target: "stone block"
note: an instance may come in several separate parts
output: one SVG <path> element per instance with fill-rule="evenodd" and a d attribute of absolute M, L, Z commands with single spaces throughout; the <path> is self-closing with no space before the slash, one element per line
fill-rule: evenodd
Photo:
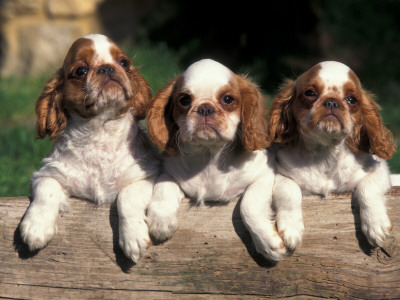
<path fill-rule="evenodd" d="M 13 18 L 16 16 L 32 14 L 34 14 L 40 11 L 41 7 L 41 1 L 39 0 L 4 0 L 0 1 L 0 20 L 8 20 Z"/>
<path fill-rule="evenodd" d="M 55 67 L 60 67 L 62 64 L 67 51 L 74 40 L 82 35 L 82 34 L 79 24 L 55 24 L 48 22 L 36 25 L 23 27 L 20 27 L 18 35 L 19 41 L 19 45 L 24 45 L 20 49 L 18 59 L 19 70 L 21 70 L 23 74 L 35 74 L 47 71 L 55 72 Z"/>
<path fill-rule="evenodd" d="M 47 0 L 47 11 L 51 18 L 62 17 L 80 17 L 90 15 L 96 13 L 97 4 L 103 0 Z"/>

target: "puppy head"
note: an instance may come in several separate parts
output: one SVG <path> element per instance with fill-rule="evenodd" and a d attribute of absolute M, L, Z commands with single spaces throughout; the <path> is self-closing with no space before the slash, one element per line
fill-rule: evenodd
<path fill-rule="evenodd" d="M 371 152 L 385 159 L 390 158 L 395 151 L 391 133 L 385 127 L 379 113 L 379 107 L 374 101 L 372 95 L 363 89 L 358 78 L 350 68 L 340 62 L 327 61 L 316 65 L 304 73 L 295 81 L 289 80 L 282 87 L 280 92 L 272 102 L 268 132 L 273 142 L 281 144 L 295 143 L 301 136 L 305 143 L 312 143 L 324 146 L 335 145 L 345 139 L 351 150 L 355 152 Z"/>
<path fill-rule="evenodd" d="M 193 145 L 206 145 L 210 147 L 220 147 L 235 140 L 238 136 L 245 150 L 252 151 L 263 148 L 267 145 L 265 123 L 263 116 L 263 99 L 257 87 L 245 77 L 237 75 L 218 62 L 209 59 L 205 59 L 192 64 L 187 70 L 159 92 L 155 96 L 149 109 L 147 119 L 150 136 L 160 148 L 171 154 L 176 153 L 180 142 L 184 142 Z"/>
<path fill-rule="evenodd" d="M 85 119 L 103 115 L 107 118 L 114 118 L 122 115 L 129 111 L 137 118 L 143 118 L 151 97 L 150 89 L 146 81 L 138 74 L 138 70 L 132 65 L 129 59 L 118 46 L 105 36 L 98 34 L 91 34 L 78 39 L 72 45 L 67 54 L 62 67 L 58 71 L 53 78 L 48 81 L 36 104 L 37 124 L 37 136 L 42 139 L 48 134 L 51 140 L 55 138 L 65 126 L 70 115 L 76 115 Z"/>

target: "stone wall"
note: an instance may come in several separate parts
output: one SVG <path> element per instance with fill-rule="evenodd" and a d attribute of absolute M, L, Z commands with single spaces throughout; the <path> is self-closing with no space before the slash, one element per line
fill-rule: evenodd
<path fill-rule="evenodd" d="M 60 66 L 71 44 L 76 38 L 92 32 L 102 32 L 97 12 L 98 6 L 104 0 L 0 0 L 0 76 L 39 74 L 49 70 L 54 73 L 54 66 Z"/>

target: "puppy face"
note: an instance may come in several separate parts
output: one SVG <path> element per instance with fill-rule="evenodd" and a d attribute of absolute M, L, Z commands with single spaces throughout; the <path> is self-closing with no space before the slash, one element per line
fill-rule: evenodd
<path fill-rule="evenodd" d="M 270 115 L 269 133 L 274 142 L 284 144 L 296 141 L 301 136 L 303 140 L 327 146 L 334 145 L 345 139 L 349 147 L 354 151 L 373 152 L 384 158 L 390 157 L 394 151 L 391 134 L 383 125 L 379 112 L 379 108 L 370 94 L 363 89 L 358 78 L 350 68 L 339 62 L 328 61 L 320 63 L 308 70 L 295 81 L 287 81 L 278 96 L 273 100 Z"/>
<path fill-rule="evenodd" d="M 196 145 L 206 145 L 219 147 L 224 144 L 234 141 L 237 135 L 241 135 L 242 142 L 246 149 L 250 151 L 264 147 L 266 143 L 266 137 L 265 122 L 263 118 L 263 110 L 262 97 L 257 87 L 246 78 L 233 73 L 227 68 L 219 63 L 209 59 L 205 59 L 192 64 L 187 70 L 155 96 L 149 110 L 148 121 L 150 135 L 161 149 L 169 151 L 177 148 L 177 144 L 181 141 Z"/>
<path fill-rule="evenodd" d="M 151 98 L 150 90 L 147 83 L 138 73 L 137 69 L 132 66 L 129 59 L 113 42 L 103 35 L 93 34 L 80 38 L 74 42 L 69 50 L 62 66 L 54 77 L 46 84 L 45 88 L 37 102 L 36 108 L 38 120 L 38 136 L 43 137 L 47 134 L 52 138 L 56 137 L 59 131 L 65 126 L 67 119 L 71 114 L 75 114 L 85 119 L 107 113 L 107 117 L 117 117 L 131 110 L 136 117 L 143 117 L 148 104 Z"/>
<path fill-rule="evenodd" d="M 209 61 L 196 63 L 190 66 L 178 81 L 171 100 L 174 108 L 173 115 L 174 119 L 180 130 L 180 138 L 184 141 L 196 144 L 223 142 L 231 141 L 234 139 L 237 127 L 240 121 L 240 104 L 241 98 L 238 84 L 236 80 L 232 80 L 234 75 L 225 66 Z"/>
<path fill-rule="evenodd" d="M 359 100 L 362 101 L 362 95 L 360 83 L 354 73 L 346 66 L 342 64 L 333 62 L 324 62 L 314 67 L 301 76 L 296 83 L 296 94 L 293 108 L 295 112 L 294 116 L 303 134 L 309 136 L 313 139 L 319 139 L 321 143 L 328 144 L 336 140 L 341 140 L 352 132 L 353 128 L 353 123 L 360 108 Z"/>

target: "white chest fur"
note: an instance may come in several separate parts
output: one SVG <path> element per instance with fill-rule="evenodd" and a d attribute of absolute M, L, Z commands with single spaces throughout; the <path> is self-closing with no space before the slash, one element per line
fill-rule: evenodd
<path fill-rule="evenodd" d="M 51 153 L 44 161 L 44 166 L 34 174 L 34 178 L 47 176 L 55 179 L 60 182 L 68 195 L 89 199 L 101 204 L 114 201 L 119 191 L 130 183 L 150 177 L 158 170 L 158 164 L 150 154 L 155 154 L 151 149 L 143 149 L 147 137 L 135 123 L 131 115 L 127 114 L 123 118 L 105 122 L 94 119 L 84 124 L 77 120 L 70 123 L 55 144 Z"/>
<path fill-rule="evenodd" d="M 213 154 L 203 152 L 177 157 L 171 156 L 166 159 L 165 164 L 166 171 L 173 176 L 187 196 L 201 204 L 207 201 L 230 201 L 237 196 L 243 193 L 248 186 L 261 176 L 274 172 L 268 166 L 268 155 L 266 150 L 260 150 L 249 153 L 245 152 L 239 153 L 221 151 Z"/>
<path fill-rule="evenodd" d="M 349 150 L 344 143 L 336 147 L 332 147 L 320 151 L 310 152 L 304 149 L 300 149 L 289 147 L 285 149 L 279 149 L 277 153 L 277 172 L 293 179 L 299 185 L 302 190 L 303 194 L 319 194 L 324 196 L 331 192 L 339 192 L 352 191 L 360 180 L 369 172 L 378 167 L 380 163 L 385 163 L 375 159 L 372 155 L 364 154 L 356 155 Z"/>

